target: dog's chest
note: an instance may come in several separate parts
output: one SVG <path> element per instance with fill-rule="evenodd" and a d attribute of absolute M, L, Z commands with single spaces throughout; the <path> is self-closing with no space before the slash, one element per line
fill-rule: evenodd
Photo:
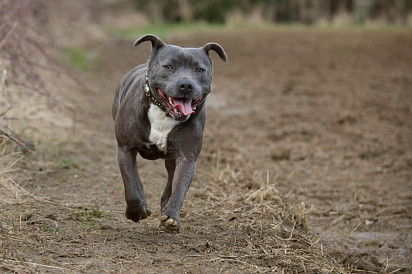
<path fill-rule="evenodd" d="M 162 151 L 162 152 L 166 152 L 167 148 L 167 139 L 168 135 L 173 128 L 181 122 L 177 121 L 170 117 L 165 116 L 165 112 L 155 105 L 151 104 L 148 112 L 148 116 L 151 126 L 149 138 L 150 142 L 151 142 L 157 145 L 158 149 Z"/>

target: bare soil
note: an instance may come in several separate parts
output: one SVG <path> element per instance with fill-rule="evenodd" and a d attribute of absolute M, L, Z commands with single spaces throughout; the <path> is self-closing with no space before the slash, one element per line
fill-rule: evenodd
<path fill-rule="evenodd" d="M 209 41 L 219 42 L 229 54 L 229 62 L 225 64 L 215 56 L 213 94 L 208 100 L 208 123 L 196 177 L 185 200 L 182 217 L 183 231 L 177 235 L 158 231 L 160 197 L 166 181 L 166 173 L 161 161 L 150 162 L 139 158 L 140 171 L 150 207 L 155 214 L 136 225 L 124 217 L 123 187 L 116 160 L 116 150 L 110 109 L 115 88 L 123 75 L 134 66 L 145 61 L 149 52 L 149 45 L 134 48 L 131 41 L 111 40 L 90 43 L 87 48 L 101 56 L 99 66 L 89 73 L 77 73 L 85 86 L 71 94 L 78 107 L 75 126 L 58 145 L 38 144 L 36 153 L 20 163 L 19 184 L 35 195 L 18 204 L 2 204 L 0 236 L 0 270 L 14 272 L 61 272 L 210 273 L 283 272 L 412 272 L 412 33 L 405 31 L 373 31 L 283 30 L 229 31 L 180 36 L 165 41 L 182 46 L 200 46 Z"/>

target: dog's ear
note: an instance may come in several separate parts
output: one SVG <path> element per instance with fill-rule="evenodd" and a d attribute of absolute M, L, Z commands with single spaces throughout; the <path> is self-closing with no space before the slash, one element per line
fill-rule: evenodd
<path fill-rule="evenodd" d="M 209 51 L 212 50 L 214 50 L 225 63 L 228 59 L 227 55 L 225 51 L 222 46 L 216 43 L 212 42 L 210 43 L 208 43 L 201 48 L 209 55 Z"/>
<path fill-rule="evenodd" d="M 160 38 L 155 35 L 151 34 L 147 34 L 139 38 L 135 41 L 134 46 L 137 46 L 142 43 L 148 41 L 150 41 L 152 45 L 152 51 L 156 51 L 166 45 Z"/>

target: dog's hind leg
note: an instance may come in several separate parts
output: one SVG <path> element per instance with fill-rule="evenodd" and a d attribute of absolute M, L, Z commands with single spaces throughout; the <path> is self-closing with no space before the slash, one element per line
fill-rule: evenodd
<path fill-rule="evenodd" d="M 126 202 L 127 202 L 127 205 L 125 214 L 127 218 L 135 222 L 146 218 L 151 215 L 151 211 L 147 207 L 142 183 L 139 177 L 137 168 L 136 157 L 137 153 L 137 149 L 133 148 L 131 149 L 118 146 L 118 161 L 124 185 Z"/>

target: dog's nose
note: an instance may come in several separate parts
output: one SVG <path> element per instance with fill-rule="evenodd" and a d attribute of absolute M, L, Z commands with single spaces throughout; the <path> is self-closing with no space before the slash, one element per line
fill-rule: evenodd
<path fill-rule="evenodd" d="M 188 80 L 183 80 L 178 83 L 178 87 L 181 92 L 187 94 L 185 93 L 189 93 L 193 91 L 193 85 L 192 81 Z"/>

